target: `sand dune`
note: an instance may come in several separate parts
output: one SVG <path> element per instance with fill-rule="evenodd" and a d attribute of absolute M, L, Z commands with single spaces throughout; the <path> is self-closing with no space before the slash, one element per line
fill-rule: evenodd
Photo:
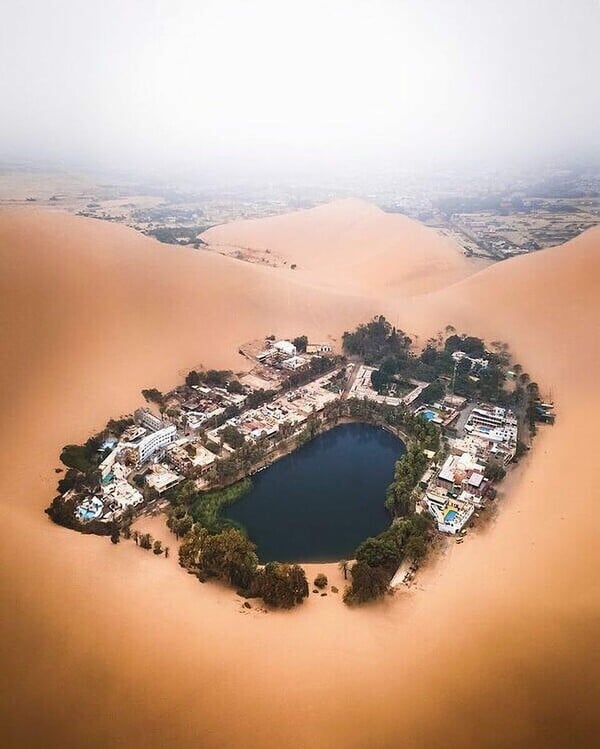
<path fill-rule="evenodd" d="M 399 214 L 388 214 L 370 203 L 356 199 L 347 199 L 290 214 L 264 219 L 238 221 L 209 229 L 201 236 L 212 248 L 221 252 L 268 251 L 272 254 L 261 256 L 268 261 L 274 257 L 286 262 L 289 269 L 296 264 L 295 274 L 312 283 L 337 287 L 341 284 L 347 289 L 357 289 L 368 294 L 377 289 L 380 294 L 389 293 L 417 294 L 436 289 L 467 276 L 486 265 L 479 260 L 467 259 L 456 245 L 435 231 Z"/>
<path fill-rule="evenodd" d="M 356 234 L 348 227 L 330 257 L 319 258 L 349 214 L 338 205 L 317 208 L 314 235 L 298 236 L 303 213 L 212 230 L 246 244 L 276 236 L 280 253 L 302 254 L 303 274 L 259 267 L 214 254 L 160 245 L 120 226 L 38 211 L 0 212 L 3 428 L 0 476 L 2 535 L 0 568 L 3 744 L 12 747 L 204 746 L 309 747 L 536 747 L 593 746 L 600 729 L 597 707 L 600 677 L 596 638 L 600 620 L 599 551 L 595 536 L 599 495 L 593 470 L 600 405 L 596 384 L 600 363 L 599 309 L 600 231 L 590 232 L 564 246 L 493 266 L 473 275 L 449 270 L 442 289 L 448 244 L 429 231 L 361 203 Z M 166 387 L 195 364 L 238 367 L 237 343 L 265 332 L 335 335 L 378 311 L 425 338 L 452 322 L 457 328 L 509 342 L 519 360 L 554 396 L 560 413 L 556 426 L 541 431 L 534 451 L 506 485 L 497 522 L 479 537 L 455 547 L 423 578 L 418 590 L 369 610 L 349 611 L 332 597 L 314 600 L 291 614 L 244 614 L 229 592 L 198 583 L 171 564 L 123 543 L 114 548 L 105 539 L 85 538 L 52 525 L 41 512 L 52 492 L 59 448 L 138 404 L 141 387 Z M 432 280 L 411 289 L 409 277 L 436 257 Z M 350 284 L 348 270 L 332 276 L 346 254 L 353 273 L 368 266 L 378 270 Z M 396 233 L 395 241 L 378 245 L 386 262 L 372 263 L 372 238 Z M 409 299 L 410 292 L 439 290 Z"/>

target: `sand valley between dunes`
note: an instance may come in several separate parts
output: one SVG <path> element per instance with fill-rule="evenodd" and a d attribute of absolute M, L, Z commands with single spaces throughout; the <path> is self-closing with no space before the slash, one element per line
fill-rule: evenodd
<path fill-rule="evenodd" d="M 211 228 L 201 236 L 210 249 L 223 254 L 277 267 L 307 282 L 321 286 L 358 291 L 367 295 L 376 290 L 377 295 L 418 294 L 438 289 L 463 278 L 488 265 L 487 261 L 466 258 L 459 247 L 441 234 L 399 214 L 388 214 L 373 204 L 357 199 L 346 199 L 289 214 L 262 219 L 237 221 Z"/>
<path fill-rule="evenodd" d="M 596 472 L 600 410 L 600 229 L 592 230 L 565 245 L 484 268 L 465 259 L 448 240 L 401 216 L 390 216 L 361 201 L 344 201 L 308 211 L 211 229 L 205 239 L 215 244 L 273 249 L 288 265 L 265 267 L 209 251 L 162 245 L 119 225 L 34 209 L 0 211 L 2 442 L 0 453 L 2 713 L 2 745 L 9 747 L 410 747 L 592 747 L 599 736 L 600 662 L 597 639 L 600 623 L 600 548 L 597 539 L 600 498 Z M 202 585 L 169 562 L 140 552 L 131 542 L 114 547 L 105 539 L 84 537 L 51 524 L 42 511 L 53 494 L 60 447 L 84 439 L 110 417 L 133 410 L 144 387 L 168 388 L 194 365 L 241 368 L 238 343 L 268 333 L 339 339 L 343 331 L 378 313 L 424 340 L 449 324 L 484 338 L 508 341 L 516 359 L 554 396 L 559 416 L 554 427 L 540 430 L 535 449 L 502 489 L 505 496 L 495 523 L 460 547 L 454 546 L 424 577 L 417 590 L 355 612 L 334 597 L 312 598 L 296 612 L 240 614 L 240 601 L 217 585 Z"/>

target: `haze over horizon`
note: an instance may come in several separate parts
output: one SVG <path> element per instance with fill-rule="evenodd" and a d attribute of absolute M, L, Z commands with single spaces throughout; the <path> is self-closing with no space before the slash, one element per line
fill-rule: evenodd
<path fill-rule="evenodd" d="M 600 3 L 584 0 L 573 7 L 557 0 L 501 3 L 431 2 L 280 2 L 261 0 L 253 3 L 179 0 L 152 2 L 108 0 L 101 5 L 63 0 L 52 5 L 38 1 L 6 8 L 0 33 L 0 59 L 5 72 L 0 87 L 5 110 L 0 125 L 1 160 L 47 160 L 105 168 L 143 169 L 167 173 L 212 171 L 256 174 L 411 165 L 424 168 L 434 165 L 521 162 L 562 158 L 587 158 L 600 152 L 600 90 L 594 79 L 600 66 Z"/>

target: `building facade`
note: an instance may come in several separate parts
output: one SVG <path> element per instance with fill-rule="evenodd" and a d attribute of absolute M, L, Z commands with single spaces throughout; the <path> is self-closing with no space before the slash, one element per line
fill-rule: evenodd
<path fill-rule="evenodd" d="M 157 452 L 175 440 L 177 435 L 175 426 L 171 425 L 148 435 L 142 439 L 137 447 L 139 463 L 144 463 Z"/>

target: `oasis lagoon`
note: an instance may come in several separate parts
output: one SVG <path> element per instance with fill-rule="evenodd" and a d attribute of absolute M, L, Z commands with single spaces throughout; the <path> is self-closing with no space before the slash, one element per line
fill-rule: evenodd
<path fill-rule="evenodd" d="M 224 511 L 224 517 L 241 524 L 257 547 L 257 553 L 261 562 L 326 562 L 352 557 L 357 545 L 367 537 L 379 534 L 390 524 L 390 517 L 384 506 L 386 488 L 393 479 L 395 461 L 406 451 L 403 442 L 388 432 L 372 425 L 352 423 L 340 425 L 321 435 L 254 476 L 252 490 Z"/>

